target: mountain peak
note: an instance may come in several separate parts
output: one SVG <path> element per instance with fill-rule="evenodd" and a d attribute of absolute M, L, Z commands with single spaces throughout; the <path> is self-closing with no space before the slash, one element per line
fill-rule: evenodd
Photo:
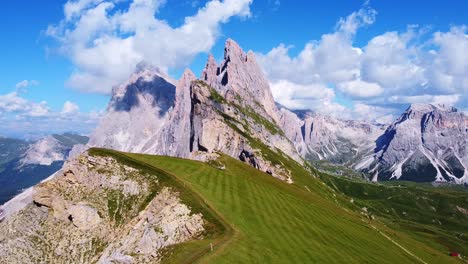
<path fill-rule="evenodd" d="M 242 49 L 237 42 L 230 38 L 226 40 L 224 54 L 224 59 L 228 60 L 227 59 L 231 56 L 229 55 L 234 55 L 235 57 L 238 55 L 245 55 L 244 51 Z"/>
<path fill-rule="evenodd" d="M 211 53 L 209 56 L 204 70 L 203 70 L 201 79 L 203 80 L 211 86 L 214 87 L 216 86 L 218 70 L 219 68 L 215 59 Z"/>
<path fill-rule="evenodd" d="M 438 110 L 448 112 L 455 112 L 459 111 L 455 108 L 449 105 L 443 104 L 436 104 L 418 103 L 414 103 L 410 105 L 406 111 L 406 112 L 410 111 L 425 112 L 430 112 L 434 110 Z"/>
<path fill-rule="evenodd" d="M 411 111 L 425 112 L 429 112 L 435 109 L 435 106 L 431 104 L 421 103 L 413 103 L 407 108 L 406 112 Z"/>
<path fill-rule="evenodd" d="M 195 74 L 193 73 L 191 69 L 187 68 L 184 71 L 182 76 L 181 79 L 182 80 L 189 78 L 192 79 L 192 78 L 196 78 Z"/>

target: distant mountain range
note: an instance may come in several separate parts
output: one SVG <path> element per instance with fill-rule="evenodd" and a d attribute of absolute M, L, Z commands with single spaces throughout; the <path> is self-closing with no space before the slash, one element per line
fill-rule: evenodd
<path fill-rule="evenodd" d="M 454 108 L 441 105 L 421 104 L 412 104 L 402 115 L 389 125 L 375 124 L 363 121 L 343 120 L 320 114 L 303 111 L 295 111 L 296 116 L 289 114 L 289 121 L 285 123 L 285 130 L 303 157 L 312 160 L 324 160 L 343 165 L 368 174 L 370 179 L 374 181 L 383 180 L 406 180 L 420 182 L 450 182 L 459 184 L 468 183 L 468 117 Z M 295 136 L 299 130 L 300 125 L 301 136 Z"/>
<path fill-rule="evenodd" d="M 74 134 L 67 133 L 60 135 L 50 135 L 34 142 L 30 142 L 18 139 L 6 138 L 0 138 L 0 187 L 0 204 L 2 204 L 10 199 L 17 194 L 23 189 L 30 187 L 38 183 L 60 169 L 67 158 L 71 149 L 77 144 L 85 144 L 89 141 L 87 137 Z"/>
<path fill-rule="evenodd" d="M 221 152 L 244 161 L 283 180 L 289 180 L 288 172 L 265 158 L 269 151 L 277 151 L 297 161 L 308 160 L 325 160 L 350 167 L 368 174 L 370 180 L 408 180 L 420 182 L 440 181 L 458 183 L 468 183 L 468 118 L 454 108 L 427 104 L 413 104 L 391 125 L 374 124 L 362 121 L 343 120 L 308 111 L 292 111 L 275 103 L 268 83 L 252 52 L 245 53 L 234 40 L 227 40 L 225 48 L 224 59 L 219 65 L 211 55 L 199 79 L 188 69 L 179 81 L 174 81 L 154 68 L 144 68 L 139 70 L 126 82 L 114 89 L 107 113 L 91 137 L 87 147 L 101 147 L 131 152 L 165 155 L 188 158 L 206 160 L 215 152 Z M 269 150 L 258 149 L 256 140 L 269 146 Z"/>

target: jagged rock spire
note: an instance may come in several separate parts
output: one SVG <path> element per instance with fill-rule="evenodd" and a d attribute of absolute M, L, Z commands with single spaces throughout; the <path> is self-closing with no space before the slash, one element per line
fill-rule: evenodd
<path fill-rule="evenodd" d="M 190 111 L 190 86 L 192 82 L 193 81 L 197 79 L 193 72 L 189 69 L 185 69 L 185 70 L 181 78 L 178 82 L 176 88 L 176 98 L 175 109 L 179 109 L 183 111 Z"/>
<path fill-rule="evenodd" d="M 278 110 L 276 106 L 267 80 L 262 70 L 255 60 L 255 54 L 251 51 L 245 53 L 239 45 L 233 39 L 228 39 L 225 44 L 224 55 L 224 59 L 218 68 L 213 58 L 209 58 L 204 73 L 205 80 L 229 101 L 235 101 L 244 106 L 248 106 L 253 108 L 260 114 L 266 118 L 277 122 L 279 121 Z"/>
<path fill-rule="evenodd" d="M 213 55 L 210 54 L 204 70 L 203 70 L 201 78 L 208 84 L 213 87 L 217 87 L 217 79 L 218 71 L 219 69 L 216 61 L 213 56 Z"/>

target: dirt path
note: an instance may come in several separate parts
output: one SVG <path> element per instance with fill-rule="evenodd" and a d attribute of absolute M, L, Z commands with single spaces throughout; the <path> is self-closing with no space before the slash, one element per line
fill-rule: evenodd
<path fill-rule="evenodd" d="M 428 263 L 424 261 L 417 256 L 415 255 L 407 249 L 395 241 L 387 235 L 379 230 L 379 229 L 372 225 L 369 225 L 380 234 L 386 238 L 388 240 L 400 248 L 408 254 L 417 260 L 421 263 L 427 264 Z"/>

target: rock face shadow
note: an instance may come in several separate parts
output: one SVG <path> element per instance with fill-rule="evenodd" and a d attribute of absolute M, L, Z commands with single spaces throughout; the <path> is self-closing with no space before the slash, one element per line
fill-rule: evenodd
<path fill-rule="evenodd" d="M 159 115 L 162 116 L 175 104 L 175 94 L 176 90 L 174 85 L 163 78 L 159 76 L 154 76 L 151 80 L 147 80 L 143 77 L 139 77 L 137 81 L 127 86 L 127 88 L 124 95 L 120 97 L 114 97 L 114 99 L 110 105 L 115 111 L 121 112 L 123 111 L 128 112 L 134 108 L 138 107 L 140 105 L 140 101 L 139 97 L 142 96 L 146 99 L 152 100 L 152 107 L 159 107 Z"/>

